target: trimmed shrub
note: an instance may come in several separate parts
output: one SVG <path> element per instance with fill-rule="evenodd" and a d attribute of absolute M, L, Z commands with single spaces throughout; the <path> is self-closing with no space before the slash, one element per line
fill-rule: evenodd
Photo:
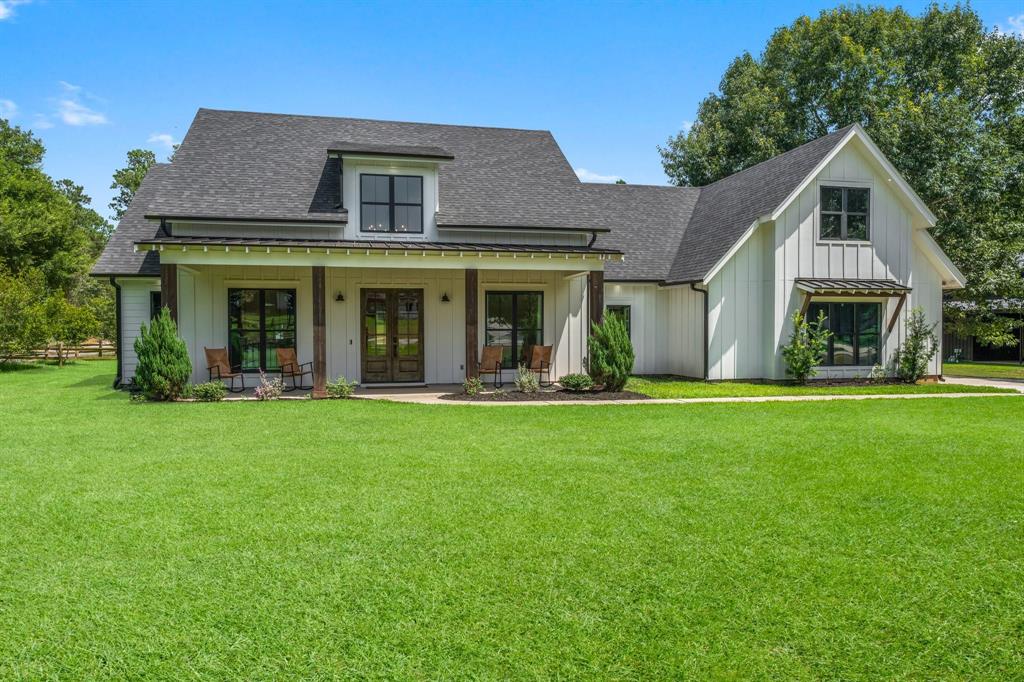
<path fill-rule="evenodd" d="M 823 312 L 819 314 L 818 319 L 810 322 L 798 311 L 792 316 L 794 328 L 788 344 L 782 348 L 782 353 L 787 365 L 787 372 L 794 377 L 797 384 L 805 384 L 807 379 L 817 374 L 816 368 L 824 361 L 828 348 L 828 342 L 831 332 L 824 326 L 825 316 Z"/>
<path fill-rule="evenodd" d="M 175 400 L 185 393 L 192 370 L 191 363 L 186 345 L 178 336 L 175 323 L 171 318 L 168 307 L 164 307 L 150 325 L 143 324 L 140 329 L 140 334 L 133 345 L 138 359 L 135 376 L 135 383 L 146 397 L 151 400 Z"/>
<path fill-rule="evenodd" d="M 218 381 L 210 381 L 191 386 L 191 396 L 197 400 L 203 402 L 213 402 L 220 401 L 227 395 L 227 389 L 225 385 Z"/>
<path fill-rule="evenodd" d="M 925 318 L 924 312 L 921 307 L 915 307 L 911 312 L 907 324 L 907 334 L 905 340 L 896 351 L 893 357 L 893 363 L 896 375 L 902 380 L 911 383 L 918 381 L 927 373 L 928 365 L 938 352 L 939 343 L 934 331 L 936 323 L 929 326 Z"/>
<path fill-rule="evenodd" d="M 352 396 L 357 385 L 356 381 L 348 382 L 342 374 L 335 382 L 326 381 L 326 392 L 329 397 L 341 399 L 348 398 Z"/>
<path fill-rule="evenodd" d="M 601 324 L 592 324 L 592 333 L 588 341 L 589 359 L 589 374 L 595 383 L 600 384 L 605 391 L 621 391 L 628 380 L 633 368 L 635 358 L 633 348 L 623 320 L 617 315 L 605 315 Z"/>
<path fill-rule="evenodd" d="M 539 381 L 537 375 L 529 369 L 527 365 L 523 364 L 519 364 L 514 380 L 514 383 L 518 391 L 525 393 L 534 393 L 539 391 Z"/>
<path fill-rule="evenodd" d="M 887 373 L 884 367 L 879 364 L 875 364 L 870 371 L 868 378 L 873 383 L 884 383 L 887 378 Z"/>
<path fill-rule="evenodd" d="M 583 392 L 592 388 L 594 384 L 593 380 L 589 375 L 580 373 L 574 373 L 563 376 L 559 381 L 563 388 L 572 392 Z"/>
<path fill-rule="evenodd" d="M 476 395 L 483 391 L 484 387 L 482 380 L 478 377 L 468 377 L 462 384 L 464 393 L 471 396 Z"/>
<path fill-rule="evenodd" d="M 260 374 L 260 383 L 254 390 L 255 397 L 260 401 L 266 401 L 279 399 L 283 392 L 283 382 L 281 378 L 269 379 L 261 369 Z"/>

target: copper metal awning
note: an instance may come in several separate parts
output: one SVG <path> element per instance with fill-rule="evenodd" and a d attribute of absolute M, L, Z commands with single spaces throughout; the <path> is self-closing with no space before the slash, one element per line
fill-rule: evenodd
<path fill-rule="evenodd" d="M 890 279 L 846 279 L 824 278 L 797 278 L 795 281 L 796 287 L 804 293 L 804 299 L 801 308 L 801 315 L 805 316 L 813 298 L 817 296 L 833 296 L 857 298 L 862 297 L 898 297 L 898 302 L 887 326 L 886 332 L 891 332 L 905 303 L 906 296 L 912 289 Z"/>

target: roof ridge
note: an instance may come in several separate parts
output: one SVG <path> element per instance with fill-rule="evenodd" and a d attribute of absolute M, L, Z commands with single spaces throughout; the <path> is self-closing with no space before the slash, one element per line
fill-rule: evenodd
<path fill-rule="evenodd" d="M 488 130 L 501 130 L 519 132 L 543 133 L 553 137 L 552 131 L 545 129 L 538 129 L 497 126 L 470 125 L 388 119 L 379 119 L 307 114 L 299 114 L 275 112 L 267 112 L 199 107 L 196 113 L 205 112 L 240 114 L 258 116 L 279 117 L 341 121 L 411 125 L 431 127 Z"/>

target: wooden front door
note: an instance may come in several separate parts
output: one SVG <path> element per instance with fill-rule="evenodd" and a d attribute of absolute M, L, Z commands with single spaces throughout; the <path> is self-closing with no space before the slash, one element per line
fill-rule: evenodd
<path fill-rule="evenodd" d="M 363 289 L 361 293 L 362 345 L 362 383 L 420 382 L 424 380 L 423 360 L 424 356 L 423 339 L 423 289 Z"/>

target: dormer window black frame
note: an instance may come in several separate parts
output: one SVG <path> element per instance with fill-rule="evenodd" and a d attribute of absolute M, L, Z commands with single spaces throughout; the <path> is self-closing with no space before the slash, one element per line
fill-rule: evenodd
<path fill-rule="evenodd" d="M 861 187 L 820 186 L 820 215 L 819 238 L 823 241 L 870 241 L 870 187 Z"/>
<path fill-rule="evenodd" d="M 371 233 L 408 233 L 419 234 L 423 232 L 423 176 L 417 176 L 362 173 L 360 177 L 360 231 Z"/>

